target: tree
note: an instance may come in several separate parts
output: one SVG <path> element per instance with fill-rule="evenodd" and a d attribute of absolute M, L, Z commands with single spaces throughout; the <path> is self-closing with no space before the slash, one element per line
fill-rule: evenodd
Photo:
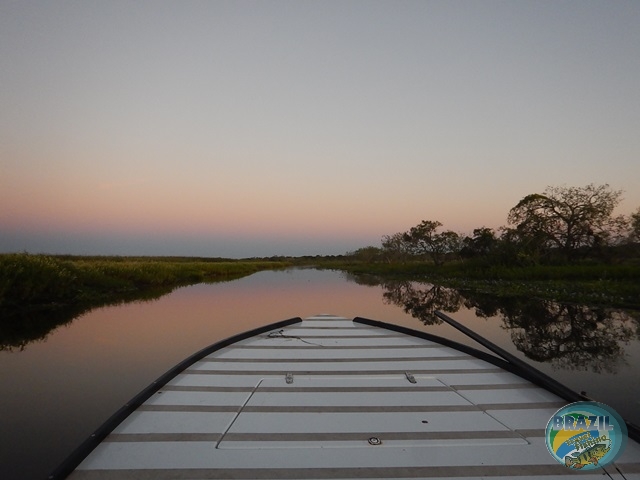
<path fill-rule="evenodd" d="M 556 249 L 569 259 L 574 259 L 581 249 L 591 250 L 611 244 L 618 239 L 625 222 L 624 217 L 612 217 L 613 211 L 621 200 L 622 191 L 610 189 L 609 185 L 598 185 L 591 184 L 584 187 L 548 187 L 543 194 L 534 193 L 526 196 L 509 212 L 508 220 L 516 229 L 523 238 L 535 238 L 543 241 L 543 245 L 547 250 Z"/>
<path fill-rule="evenodd" d="M 540 234 L 527 233 L 515 228 L 501 227 L 501 234 L 498 242 L 497 257 L 501 263 L 507 265 L 526 266 L 538 264 L 545 250 L 546 239 Z"/>
<path fill-rule="evenodd" d="M 380 257 L 381 251 L 380 249 L 374 246 L 366 246 L 358 249 L 352 252 L 348 252 L 347 255 L 353 257 L 358 260 L 365 263 L 372 263 L 376 261 Z"/>
<path fill-rule="evenodd" d="M 640 206 L 635 212 L 631 214 L 630 219 L 630 237 L 631 241 L 640 242 Z"/>
<path fill-rule="evenodd" d="M 474 229 L 471 237 L 468 236 L 463 239 L 463 246 L 462 253 L 467 257 L 471 257 L 486 256 L 493 252 L 496 247 L 498 241 L 492 228 L 484 227 Z"/>
<path fill-rule="evenodd" d="M 447 254 L 460 251 L 460 238 L 457 233 L 449 230 L 439 233 L 436 231 L 443 225 L 438 221 L 427 221 L 423 220 L 420 224 L 412 228 L 403 235 L 403 240 L 407 242 L 413 254 L 430 256 L 433 261 L 436 265 L 443 265 Z"/>
<path fill-rule="evenodd" d="M 410 247 L 407 241 L 403 239 L 404 234 L 400 232 L 389 236 L 389 235 L 382 236 L 382 253 L 385 260 L 389 263 L 396 261 L 404 261 L 410 253 Z"/>

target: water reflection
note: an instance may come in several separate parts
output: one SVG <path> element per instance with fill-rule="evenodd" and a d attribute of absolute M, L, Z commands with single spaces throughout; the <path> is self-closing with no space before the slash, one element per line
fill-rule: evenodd
<path fill-rule="evenodd" d="M 4 314 L 0 326 L 0 351 L 24 350 L 26 346 L 30 343 L 44 340 L 52 330 L 59 326 L 70 322 L 73 317 L 82 313 L 79 309 L 75 315 L 70 315 L 65 312 L 56 311 L 48 315 L 44 315 L 36 312 L 12 312 L 8 314 Z"/>
<path fill-rule="evenodd" d="M 99 301 L 91 302 L 80 305 L 73 305 L 55 308 L 33 309 L 28 308 L 15 310 L 0 310 L 0 351 L 22 351 L 31 343 L 45 341 L 51 332 L 61 326 L 70 324 L 73 320 L 80 317 L 84 314 L 99 308 L 109 306 L 116 306 L 130 303 L 155 301 L 177 289 L 182 286 L 174 286 L 170 287 L 159 287 L 139 292 L 122 292 L 118 298 L 111 301 Z M 206 284 L 226 283 L 243 277 L 246 274 L 228 275 L 224 279 L 202 282 Z"/>
<path fill-rule="evenodd" d="M 377 283 L 382 287 L 384 301 L 397 306 L 426 325 L 436 325 L 442 321 L 433 314 L 437 309 L 454 313 L 463 308 L 475 311 L 475 315 L 482 318 L 497 317 L 502 321 L 502 328 L 508 331 L 514 346 L 529 359 L 550 364 L 555 368 L 567 370 L 586 370 L 596 373 L 615 373 L 626 364 L 624 346 L 640 336 L 639 312 L 629 312 L 581 305 L 563 304 L 531 298 L 502 298 L 425 283 L 406 281 L 391 281 L 370 276 L 366 277 L 351 276 L 350 279 L 360 284 L 373 285 Z"/>
<path fill-rule="evenodd" d="M 417 284 L 413 282 L 386 282 L 382 284 L 384 290 L 383 297 L 385 302 L 394 304 L 402 307 L 405 312 L 418 319 L 426 325 L 441 324 L 442 320 L 435 316 L 434 312 L 438 310 L 453 312 L 457 311 L 464 302 L 464 298 L 459 291 L 454 289 L 432 284 Z"/>
<path fill-rule="evenodd" d="M 79 317 L 83 314 L 97 308 L 105 306 L 112 306 L 137 301 L 150 301 L 155 300 L 171 292 L 173 288 L 163 288 L 128 297 L 124 297 L 116 301 L 95 303 L 83 305 L 75 305 L 50 309 L 28 309 L 5 311 L 1 311 L 0 332 L 0 351 L 24 350 L 30 343 L 45 341 L 52 331 L 61 326 L 70 324 L 74 319 Z"/>
<path fill-rule="evenodd" d="M 539 363 L 535 367 L 576 391 L 586 390 L 590 396 L 611 406 L 631 421 L 640 424 L 640 344 L 638 337 L 638 320 L 625 313 L 603 311 L 599 317 L 586 308 L 547 305 L 515 299 L 506 300 L 417 282 L 391 282 L 369 277 L 347 277 L 343 272 L 311 269 L 293 269 L 285 271 L 265 271 L 231 282 L 180 288 L 156 301 L 140 301 L 78 313 L 64 312 L 39 318 L 34 315 L 15 318 L 12 326 L 0 312 L 0 343 L 6 351 L 0 351 L 0 384 L 3 388 L 0 407 L 3 414 L 0 432 L 0 462 L 3 480 L 43 478 L 73 449 L 124 403 L 161 374 L 186 357 L 212 343 L 252 328 L 294 316 L 304 317 L 320 313 L 334 313 L 347 317 L 362 316 L 428 332 L 479 347 L 447 324 L 439 325 L 432 313 L 438 309 L 448 312 L 501 347 L 521 357 L 514 344 L 529 356 L 536 355 L 564 367 L 566 361 L 574 369 L 577 362 L 573 355 L 595 345 L 584 357 L 588 363 L 579 368 L 590 368 L 598 362 L 620 368 L 616 376 L 606 373 L 594 376 L 592 371 L 552 369 L 551 363 Z M 629 344 L 619 347 L 602 348 L 629 337 Z M 623 361 L 616 364 L 616 356 L 629 358 L 627 367 Z"/>
<path fill-rule="evenodd" d="M 622 365 L 626 365 L 624 345 L 638 337 L 638 320 L 627 313 L 577 305 L 565 305 L 552 302 L 529 301 L 521 308 L 500 311 L 505 327 L 510 330 L 512 340 L 518 349 L 531 359 L 542 362 L 549 362 L 556 368 L 576 370 L 588 370 L 598 373 L 604 372 L 616 373 Z"/>
<path fill-rule="evenodd" d="M 625 357 L 625 345 L 640 337 L 640 312 L 632 312 L 539 300 L 531 298 L 503 298 L 475 292 L 464 291 L 424 282 L 391 280 L 368 275 L 347 275 L 345 279 L 360 285 L 381 287 L 384 304 L 398 306 L 407 314 L 428 326 L 443 323 L 433 312 L 439 310 L 454 313 L 462 309 L 474 311 L 477 318 L 500 318 L 502 329 L 508 332 L 513 345 L 528 358 L 535 361 L 549 364 L 555 369 L 615 373 L 627 364 Z M 67 325 L 90 308 L 73 307 L 51 312 L 16 312 L 9 316 L 5 315 L 0 325 L 0 351 L 22 350 L 30 343 L 45 340 L 51 331 L 62 325 Z M 155 300 L 171 290 L 149 292 L 144 298 L 129 299 L 137 301 Z"/>

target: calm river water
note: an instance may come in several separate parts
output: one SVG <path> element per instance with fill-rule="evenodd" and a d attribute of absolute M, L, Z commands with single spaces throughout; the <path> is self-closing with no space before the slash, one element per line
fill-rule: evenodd
<path fill-rule="evenodd" d="M 423 330 L 476 346 L 453 328 L 434 319 L 433 310 L 442 310 L 477 332 L 567 385 L 613 407 L 628 420 L 640 425 L 640 325 L 638 312 L 607 311 L 528 300 L 498 301 L 493 297 L 471 295 L 432 285 L 405 282 L 382 284 L 374 279 L 355 279 L 339 272 L 308 269 L 294 269 L 280 272 L 263 272 L 227 283 L 203 284 L 179 289 L 154 301 L 132 303 L 93 310 L 52 331 L 42 340 L 29 343 L 22 349 L 7 349 L 0 351 L 0 382 L 2 386 L 0 432 L 0 477 L 6 480 L 44 479 L 71 451 L 116 410 L 172 366 L 201 348 L 237 333 L 290 317 L 329 313 L 350 317 L 362 316 Z"/>

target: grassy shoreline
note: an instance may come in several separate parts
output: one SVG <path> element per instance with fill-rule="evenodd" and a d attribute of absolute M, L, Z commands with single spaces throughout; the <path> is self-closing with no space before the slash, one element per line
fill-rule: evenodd
<path fill-rule="evenodd" d="M 285 268 L 291 264 L 284 261 L 219 259 L 215 258 L 175 257 L 119 257 L 35 255 L 22 253 L 0 255 L 0 310 L 39 309 L 53 309 L 71 306 L 89 306 L 155 296 L 158 291 L 168 292 L 177 287 L 200 283 L 235 279 L 263 270 Z"/>
<path fill-rule="evenodd" d="M 23 254 L 0 254 L 0 311 L 35 310 L 54 310 L 58 308 L 99 306 L 109 303 L 157 297 L 179 287 L 198 283 L 231 280 L 261 271 L 313 264 L 316 268 L 340 270 L 358 275 L 375 275 L 382 278 L 429 282 L 460 289 L 506 297 L 527 296 L 556 301 L 622 308 L 640 309 L 640 266 L 595 264 L 555 266 L 534 266 L 513 268 L 467 263 L 455 263 L 439 266 L 423 262 L 391 263 L 376 263 L 356 261 L 348 257 L 280 257 L 269 259 L 248 259 L 238 260 L 218 258 L 178 257 L 135 257 L 39 255 Z"/>
<path fill-rule="evenodd" d="M 393 279 L 428 282 L 454 288 L 505 297 L 525 296 L 568 303 L 580 303 L 588 305 L 630 309 L 640 309 L 640 267 L 633 265 L 603 265 L 537 266 L 512 268 L 502 267 L 486 267 L 470 264 L 451 264 L 439 267 L 425 263 L 386 264 L 378 263 L 334 262 L 325 264 L 322 268 L 334 268 L 358 275 L 373 275 L 388 279 Z"/>
<path fill-rule="evenodd" d="M 259 271 L 301 266 L 344 271 L 356 276 L 373 277 L 377 283 L 398 280 L 432 283 L 469 292 L 505 298 L 527 297 L 569 303 L 640 311 L 640 266 L 590 266 L 501 268 L 462 264 L 439 267 L 425 263 L 388 264 L 359 262 L 347 257 L 276 257 L 269 259 L 248 259 L 242 260 L 183 257 L 98 257 L 15 254 L 0 254 L 0 350 L 23 349 L 28 343 L 45 338 L 51 330 L 94 308 L 134 301 L 157 299 L 179 287 L 200 283 L 208 283 L 234 280 Z"/>

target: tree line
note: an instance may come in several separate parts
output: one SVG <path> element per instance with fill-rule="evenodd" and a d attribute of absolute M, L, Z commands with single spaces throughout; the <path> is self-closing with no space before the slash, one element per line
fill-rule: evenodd
<path fill-rule="evenodd" d="M 590 184 L 584 187 L 548 187 L 544 192 L 525 195 L 507 214 L 508 225 L 495 230 L 484 226 L 473 230 L 472 235 L 466 235 L 442 228 L 443 224 L 436 220 L 425 220 L 406 231 L 383 236 L 380 247 L 364 247 L 348 254 L 363 261 L 392 263 L 422 260 L 438 265 L 451 261 L 472 260 L 501 265 L 528 265 L 562 263 L 573 263 L 586 259 L 601 261 L 626 260 L 638 257 L 640 249 L 640 207 L 629 216 L 613 214 L 622 199 L 622 190 L 612 190 L 608 184 L 600 185 Z"/>

